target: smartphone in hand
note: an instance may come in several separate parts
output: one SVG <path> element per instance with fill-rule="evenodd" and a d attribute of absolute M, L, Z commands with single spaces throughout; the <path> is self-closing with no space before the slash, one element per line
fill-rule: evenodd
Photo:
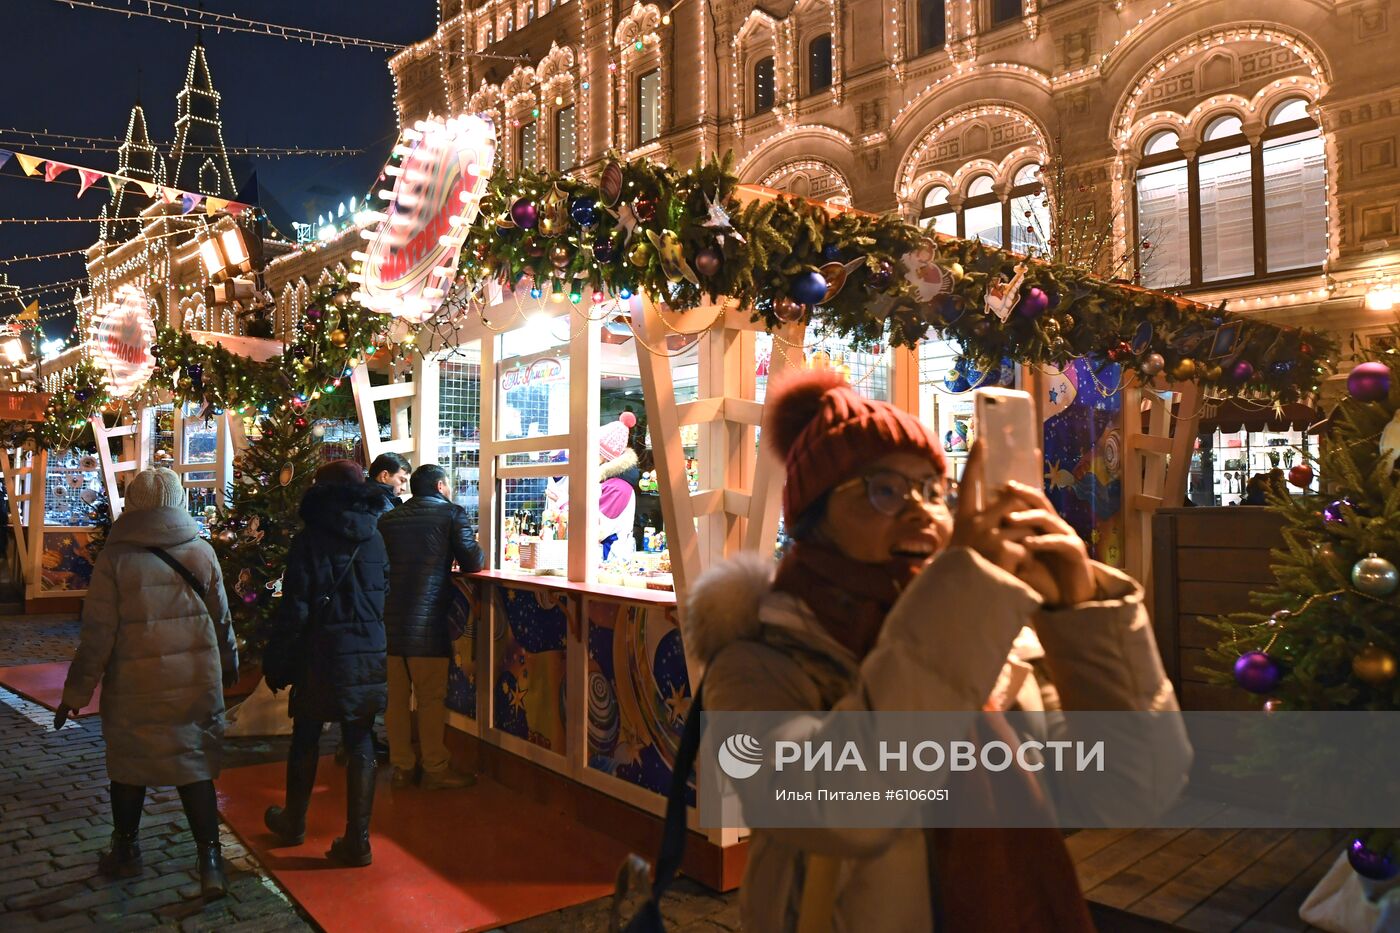
<path fill-rule="evenodd" d="M 1011 480 L 1038 488 L 1043 482 L 1043 459 L 1040 430 L 1031 396 L 1023 391 L 998 388 L 977 389 L 974 395 L 975 436 L 984 446 L 984 475 L 982 487 L 994 498 Z M 990 505 L 991 501 L 975 503 L 980 509 Z"/>

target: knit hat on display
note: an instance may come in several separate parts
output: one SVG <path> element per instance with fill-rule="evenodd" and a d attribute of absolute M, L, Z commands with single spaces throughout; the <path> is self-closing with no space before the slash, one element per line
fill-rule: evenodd
<path fill-rule="evenodd" d="M 600 455 L 606 460 L 613 460 L 619 457 L 629 447 L 630 431 L 636 423 L 636 417 L 633 413 L 624 411 L 615 421 L 603 426 L 599 432 L 599 447 Z"/>
<path fill-rule="evenodd" d="M 767 419 L 761 436 L 773 451 L 785 461 L 784 514 L 790 523 L 829 489 L 857 474 L 864 466 L 894 452 L 907 452 L 929 459 L 940 472 L 946 472 L 945 456 L 930 432 L 917 417 L 890 404 L 863 398 L 839 375 L 828 369 L 805 370 L 775 385 L 766 398 Z"/>
<path fill-rule="evenodd" d="M 137 511 L 164 507 L 181 508 L 185 507 L 185 493 L 178 475 L 168 468 L 158 467 L 140 471 L 131 480 L 127 486 L 124 504 L 125 511 Z"/>

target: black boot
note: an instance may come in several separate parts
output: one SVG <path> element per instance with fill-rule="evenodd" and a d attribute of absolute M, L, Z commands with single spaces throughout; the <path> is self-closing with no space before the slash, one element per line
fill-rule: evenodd
<path fill-rule="evenodd" d="M 177 789 L 197 847 L 197 866 L 200 878 L 200 892 L 207 901 L 221 898 L 227 894 L 228 884 L 222 859 L 216 793 L 211 779 L 191 784 L 183 785 Z"/>
<path fill-rule="evenodd" d="M 302 844 L 305 839 L 305 821 L 311 795 L 314 787 L 320 748 L 315 744 L 306 749 L 298 748 L 294 745 L 288 755 L 285 807 L 270 806 L 265 812 L 264 822 L 266 827 L 278 836 L 282 845 L 293 846 Z"/>
<path fill-rule="evenodd" d="M 114 831 L 112 837 L 111 848 L 100 856 L 98 866 L 100 873 L 108 877 L 127 878 L 138 876 L 143 867 L 138 837 L 146 787 L 112 782 L 110 786 L 110 798 L 113 814 Z"/>
<path fill-rule="evenodd" d="M 370 865 L 372 860 L 369 839 L 369 830 L 375 786 L 376 762 L 354 754 L 348 761 L 346 773 L 347 789 L 347 820 L 345 836 L 336 838 L 326 855 L 330 860 L 348 867 L 362 867 Z"/>

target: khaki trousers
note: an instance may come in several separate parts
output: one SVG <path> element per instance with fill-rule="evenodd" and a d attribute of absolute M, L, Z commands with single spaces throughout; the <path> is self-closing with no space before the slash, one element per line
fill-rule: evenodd
<path fill-rule="evenodd" d="M 422 765 L 425 773 L 438 773 L 448 768 L 450 758 L 445 742 L 446 709 L 445 704 L 448 675 L 448 659 L 433 657 L 403 657 L 390 655 L 388 659 L 388 704 L 385 717 L 392 767 L 408 771 L 414 770 L 416 762 L 412 741 L 412 715 L 410 698 L 416 699 L 416 713 Z"/>

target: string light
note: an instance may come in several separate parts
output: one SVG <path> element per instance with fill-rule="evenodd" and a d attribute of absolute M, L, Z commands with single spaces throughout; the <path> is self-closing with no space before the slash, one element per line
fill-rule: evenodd
<path fill-rule="evenodd" d="M 26 130 L 11 127 L 0 129 L 0 135 L 28 137 L 34 145 L 41 145 L 51 148 L 79 151 L 120 151 L 121 147 L 129 142 L 129 138 L 102 136 L 90 136 Z M 226 151 L 230 154 L 276 157 L 291 155 L 308 155 L 322 157 L 354 156 L 366 153 L 366 148 L 328 147 L 297 147 L 243 146 L 239 147 L 229 147 Z M 211 146 L 187 146 L 185 151 L 203 154 L 218 154 L 219 148 Z M 81 145 L 66 145 L 58 141 L 73 143 Z"/>

